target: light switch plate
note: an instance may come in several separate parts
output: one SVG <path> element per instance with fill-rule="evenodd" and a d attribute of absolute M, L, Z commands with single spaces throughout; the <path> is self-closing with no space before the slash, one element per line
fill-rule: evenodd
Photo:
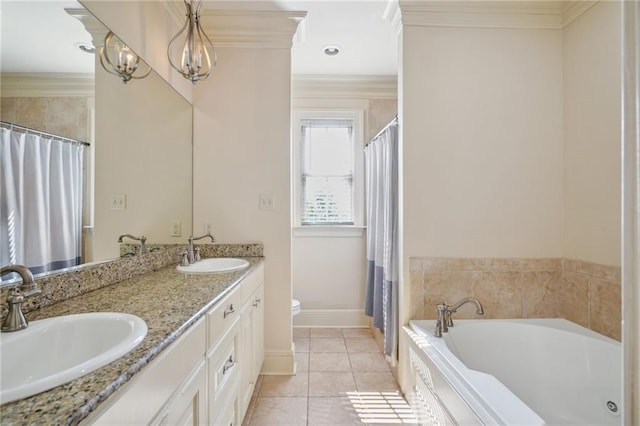
<path fill-rule="evenodd" d="M 275 196 L 272 194 L 259 194 L 259 209 L 262 210 L 275 210 Z"/>
<path fill-rule="evenodd" d="M 109 201 L 109 209 L 112 210 L 125 210 L 126 208 L 126 194 L 112 194 Z"/>

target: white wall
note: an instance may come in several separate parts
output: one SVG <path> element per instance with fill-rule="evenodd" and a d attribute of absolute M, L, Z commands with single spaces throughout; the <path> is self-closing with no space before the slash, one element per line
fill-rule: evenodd
<path fill-rule="evenodd" d="M 218 65 L 212 78 L 199 84 L 194 93 L 194 233 L 202 232 L 205 221 L 211 223 L 218 242 L 260 241 L 264 243 L 265 267 L 265 325 L 266 331 L 265 342 L 266 358 L 263 372 L 293 373 L 291 302 L 291 257 L 290 148 L 290 48 L 245 48 L 219 47 L 218 52 Z M 271 211 L 259 210 L 259 194 L 271 194 L 275 196 L 275 209 Z"/>
<path fill-rule="evenodd" d="M 364 305 L 366 274 L 366 250 L 364 237 L 294 237 L 292 254 L 293 274 L 293 297 L 301 302 L 302 313 L 294 318 L 294 326 L 361 326 L 369 323 L 363 313 Z"/>
<path fill-rule="evenodd" d="M 614 266 L 620 266 L 621 252 L 621 194 L 620 188 L 621 170 L 621 136 L 620 132 L 621 102 L 620 90 L 621 84 L 621 15 L 619 2 L 599 2 L 564 29 L 563 36 L 564 104 L 564 257 Z"/>
<path fill-rule="evenodd" d="M 96 94 L 95 129 L 95 202 L 94 259 L 106 259 L 120 257 L 118 236 L 122 234 L 145 235 L 148 243 L 185 243 L 192 227 L 192 110 L 191 105 L 173 90 L 164 80 L 154 73 L 144 79 L 131 81 L 125 85 L 119 78 L 106 72 L 97 64 L 95 87 Z M 115 194 L 126 194 L 126 210 L 110 210 L 110 197 Z M 182 225 L 182 237 L 171 237 L 171 223 L 178 220 Z"/>
<path fill-rule="evenodd" d="M 404 27 L 403 53 L 402 129 L 404 198 L 403 213 L 404 261 L 413 256 L 478 257 L 559 257 L 562 253 L 562 37 L 559 30 L 543 30 Z"/>

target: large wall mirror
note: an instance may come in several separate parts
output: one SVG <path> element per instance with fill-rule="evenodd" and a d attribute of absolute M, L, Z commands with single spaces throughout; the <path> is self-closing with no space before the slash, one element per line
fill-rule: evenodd
<path fill-rule="evenodd" d="M 93 44 L 99 45 L 108 31 L 76 1 L 2 1 L 1 36 L 2 43 L 0 69 L 2 82 L 0 119 L 3 123 L 3 136 L 9 131 L 27 135 L 50 134 L 60 137 L 52 139 L 61 144 L 77 145 L 67 139 L 88 142 L 82 153 L 81 171 L 71 177 L 72 187 L 82 180 L 82 212 L 81 251 L 76 264 L 109 260 L 120 256 L 119 235 L 146 236 L 148 246 L 185 242 L 192 229 L 192 106 L 153 70 L 147 78 L 123 83 L 118 77 L 108 73 L 101 67 L 95 53 L 87 52 Z M 48 222 L 51 232 L 32 240 L 31 236 L 8 243 L 11 224 L 8 199 L 2 197 L 2 265 L 14 262 L 9 257 L 18 247 L 30 255 L 14 263 L 25 263 L 37 273 L 47 273 L 68 266 L 66 255 L 51 260 L 50 265 L 40 265 L 39 257 L 30 253 L 45 253 L 73 238 L 60 217 L 41 213 L 30 221 L 37 223 Z M 27 186 L 25 199 L 59 200 L 71 190 L 62 185 L 48 188 L 48 193 L 33 197 L 33 191 Z M 25 174 L 41 173 L 32 160 L 18 167 Z M 3 141 L 3 159 L 9 158 L 5 153 Z M 3 166 L 3 174 L 10 168 Z M 50 210 L 48 203 L 42 210 Z"/>

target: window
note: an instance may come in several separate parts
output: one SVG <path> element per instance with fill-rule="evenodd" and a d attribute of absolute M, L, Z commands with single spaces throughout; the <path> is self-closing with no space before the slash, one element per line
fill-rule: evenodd
<path fill-rule="evenodd" d="M 363 160 L 361 122 L 362 112 L 355 111 L 313 112 L 298 111 L 294 116 L 294 140 L 295 200 L 295 225 L 299 227 L 353 227 L 362 225 L 362 164 Z"/>

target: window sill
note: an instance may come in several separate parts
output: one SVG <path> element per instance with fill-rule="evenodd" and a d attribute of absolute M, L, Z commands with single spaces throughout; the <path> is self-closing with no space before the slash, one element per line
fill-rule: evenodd
<path fill-rule="evenodd" d="M 295 226 L 293 229 L 293 237 L 309 237 L 324 238 L 328 237 L 351 238 L 363 238 L 366 228 L 363 226 Z"/>

